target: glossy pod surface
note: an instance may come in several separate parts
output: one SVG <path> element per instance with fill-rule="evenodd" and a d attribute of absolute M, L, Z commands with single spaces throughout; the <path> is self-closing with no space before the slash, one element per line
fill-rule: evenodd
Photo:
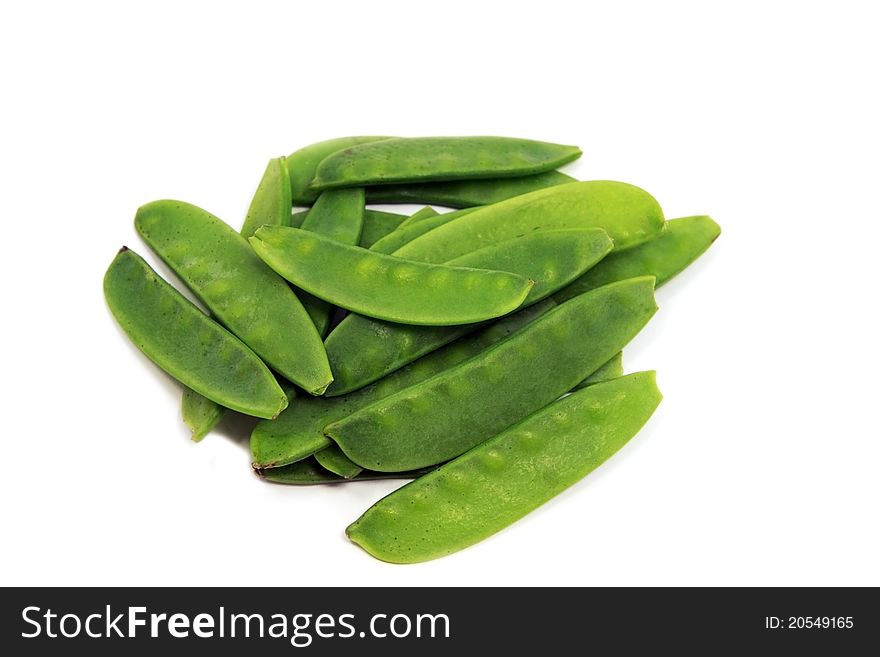
<path fill-rule="evenodd" d="M 134 224 L 145 241 L 209 309 L 216 318 L 246 343 L 274 369 L 312 394 L 321 394 L 332 379 L 323 344 L 309 316 L 287 283 L 260 260 L 242 237 L 220 220 L 202 209 L 179 201 L 156 201 L 139 208 Z M 279 230 L 295 230 L 274 226 Z"/>
<path fill-rule="evenodd" d="M 336 397 L 311 397 L 299 399 L 274 420 L 258 422 L 249 440 L 254 468 L 272 468 L 295 462 L 331 445 L 331 441 L 322 433 L 325 426 L 405 388 L 425 380 L 477 354 L 502 340 L 556 306 L 552 300 L 548 299 L 510 315 L 425 356 L 366 387 L 347 395 Z"/>
<path fill-rule="evenodd" d="M 506 314 L 520 306 L 532 287 L 534 282 L 509 272 L 425 264 L 376 253 L 357 247 L 342 245 L 315 234 L 298 229 L 267 226 L 258 230 L 251 242 L 254 250 L 269 266 L 298 287 L 326 301 L 355 312 L 389 321 L 422 325 L 444 325 L 474 323 Z"/>
<path fill-rule="evenodd" d="M 291 195 L 286 158 L 281 157 L 270 160 L 256 191 L 253 197 L 240 233 L 245 238 L 249 238 L 261 225 L 289 225 L 291 217 Z"/>
<path fill-rule="evenodd" d="M 553 170 L 580 157 L 581 151 L 577 147 L 523 139 L 487 136 L 483 137 L 429 137 L 389 139 L 350 147 L 327 156 L 318 166 L 311 187 L 317 189 L 385 184 L 392 183 L 522 176 Z"/>
<path fill-rule="evenodd" d="M 662 399 L 653 372 L 641 372 L 596 385 L 568 396 L 546 407 L 459 457 L 385 497 L 367 511 L 345 531 L 350 539 L 378 559 L 395 563 L 413 563 L 441 557 L 475 544 L 516 521 L 579 481 L 616 453 L 644 426 Z"/>
<path fill-rule="evenodd" d="M 390 479 L 411 479 L 422 475 L 432 470 L 433 468 L 410 472 L 392 473 L 380 473 L 365 470 L 349 480 L 325 469 L 311 457 L 283 467 L 257 471 L 258 475 L 265 480 L 274 483 L 293 485 L 310 485 Z"/>
<path fill-rule="evenodd" d="M 337 151 L 353 146 L 390 138 L 381 136 L 350 136 L 325 141 L 312 144 L 296 151 L 287 157 L 287 163 L 290 180 L 292 203 L 299 206 L 310 205 L 318 198 L 318 193 L 310 188 L 317 167 L 322 160 Z"/>
<path fill-rule="evenodd" d="M 277 416 L 287 405 L 287 398 L 264 363 L 241 341 L 207 316 L 154 272 L 141 257 L 124 247 L 112 262 L 105 275 L 103 283 L 105 297 L 112 313 L 121 327 L 138 348 L 157 365 L 185 385 L 223 406 L 257 417 L 270 418 Z"/>
<path fill-rule="evenodd" d="M 457 456 L 564 394 L 606 362 L 632 339 L 656 311 L 653 295 L 653 279 L 645 277 L 612 284 L 575 298 L 549 312 L 506 340 L 451 369 L 362 409 L 324 428 L 324 432 L 339 445 L 349 458 L 363 467 L 383 471 L 407 470 L 439 463 Z"/>
<path fill-rule="evenodd" d="M 359 244 L 364 222 L 364 191 L 361 187 L 337 190 L 330 190 L 322 193 L 308 212 L 301 225 L 301 229 L 319 234 L 339 243 L 353 246 Z M 320 336 L 324 337 L 328 332 L 334 309 L 332 305 L 306 292 L 301 292 L 298 296 L 313 322 Z"/>
<path fill-rule="evenodd" d="M 440 214 L 430 217 L 425 217 L 414 223 L 400 227 L 380 240 L 376 241 L 369 249 L 379 253 L 393 254 L 404 245 L 438 227 L 447 224 L 473 212 L 476 208 L 468 208 L 452 212 Z"/>
<path fill-rule="evenodd" d="M 558 171 L 549 171 L 543 173 L 520 177 L 474 180 L 465 180 L 427 183 L 413 183 L 398 185 L 386 185 L 367 188 L 367 203 L 431 203 L 453 208 L 465 208 L 496 203 L 515 196 L 557 185 L 576 181 L 572 177 Z"/>
<path fill-rule="evenodd" d="M 588 181 L 561 185 L 518 196 L 496 204 L 475 209 L 463 221 L 453 221 L 432 230 L 404 245 L 394 254 L 401 257 L 428 262 L 446 262 L 465 253 L 533 231 L 562 228 L 602 228 L 612 238 L 615 250 L 622 250 L 644 242 L 658 234 L 664 226 L 663 214 L 655 199 L 642 189 L 625 183 L 609 181 Z"/>
<path fill-rule="evenodd" d="M 652 240 L 624 252 L 611 254 L 598 265 L 570 285 L 556 293 L 554 297 L 561 302 L 612 281 L 637 276 L 650 275 L 655 277 L 658 288 L 683 270 L 707 250 L 720 234 L 720 226 L 707 216 L 693 216 L 668 221 L 664 230 Z"/>
<path fill-rule="evenodd" d="M 414 326 L 384 321 L 352 313 L 342 321 L 324 342 L 334 375 L 334 383 L 327 389 L 326 395 L 334 396 L 355 390 L 448 343 L 473 329 L 466 327 L 434 327 Z M 588 228 L 531 232 L 523 236 L 492 245 L 464 255 L 451 261 L 448 265 L 494 269 L 516 273 L 535 282 L 523 305 L 534 303 L 571 282 L 602 259 L 612 249 L 611 241 L 601 229 Z"/>
<path fill-rule="evenodd" d="M 369 248 L 375 243 L 389 234 L 398 228 L 402 222 L 408 218 L 406 215 L 368 209 L 364 211 L 364 224 L 359 245 L 364 248 Z"/>

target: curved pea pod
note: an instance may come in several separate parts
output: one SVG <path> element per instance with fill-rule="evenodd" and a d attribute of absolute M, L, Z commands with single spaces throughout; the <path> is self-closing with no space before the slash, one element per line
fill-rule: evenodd
<path fill-rule="evenodd" d="M 645 277 L 612 284 L 577 297 L 547 313 L 524 329 L 490 349 L 444 372 L 362 409 L 324 428 L 325 434 L 336 442 L 350 459 L 365 468 L 383 471 L 408 470 L 435 464 L 454 458 L 569 391 L 623 348 L 657 311 L 653 296 L 653 278 Z"/>
<path fill-rule="evenodd" d="M 338 397 L 310 397 L 298 400 L 275 419 L 258 422 L 251 435 L 250 444 L 254 468 L 261 469 L 278 467 L 301 460 L 333 444 L 322 432 L 325 426 L 390 395 L 429 378 L 468 359 L 509 336 L 556 306 L 552 299 L 546 299 L 534 305 L 510 315 L 425 356 L 366 387 L 350 394 Z"/>
<path fill-rule="evenodd" d="M 274 418 L 287 406 L 288 400 L 269 370 L 253 351 L 228 331 L 212 320 L 155 273 L 143 259 L 124 246 L 106 272 L 103 283 L 105 298 L 112 313 L 123 330 L 140 350 L 157 365 L 186 386 L 223 406 L 257 417 Z"/>
<path fill-rule="evenodd" d="M 483 137 L 430 137 L 389 139 L 350 147 L 327 156 L 318 166 L 310 188 L 317 189 L 413 182 L 512 177 L 539 173 L 555 169 L 580 157 L 581 151 L 577 147 L 516 138 L 487 136 Z"/>
<path fill-rule="evenodd" d="M 219 423 L 226 411 L 224 407 L 196 392 L 190 388 L 184 387 L 181 403 L 181 413 L 185 424 L 190 429 L 192 440 L 196 442 L 200 441 Z"/>
<path fill-rule="evenodd" d="M 624 375 L 622 359 L 622 352 L 618 352 L 615 356 L 605 363 L 594 372 L 575 386 L 572 391 L 578 390 L 605 381 L 621 377 Z"/>
<path fill-rule="evenodd" d="M 720 226 L 707 216 L 692 216 L 668 221 L 664 230 L 652 240 L 624 252 L 611 254 L 593 269 L 554 295 L 557 301 L 561 302 L 610 282 L 636 276 L 650 275 L 655 277 L 658 288 L 682 271 L 706 251 L 720 234 Z"/>
<path fill-rule="evenodd" d="M 309 458 L 281 467 L 265 470 L 258 470 L 257 474 L 265 480 L 274 483 L 293 485 L 310 485 L 364 481 L 387 479 L 411 479 L 422 475 L 434 469 L 432 468 L 424 469 L 411 472 L 391 473 L 383 473 L 368 471 L 364 471 L 349 479 L 335 474 L 323 468 L 314 459 Z"/>
<path fill-rule="evenodd" d="M 417 222 L 399 228 L 373 244 L 369 249 L 378 253 L 395 254 L 398 249 L 418 237 L 440 226 L 447 224 L 473 212 L 476 208 L 465 209 L 423 218 Z"/>
<path fill-rule="evenodd" d="M 425 327 L 388 322 L 356 314 L 349 314 L 324 341 L 335 380 L 324 394 L 334 396 L 355 390 L 448 343 L 475 328 L 466 326 Z M 530 232 L 522 236 L 483 248 L 452 260 L 449 265 L 495 269 L 516 273 L 535 282 L 523 305 L 534 303 L 566 285 L 601 260 L 612 249 L 611 241 L 601 229 L 587 228 Z"/>
<path fill-rule="evenodd" d="M 426 206 L 415 212 L 400 224 L 399 228 L 403 228 L 414 223 L 417 223 L 422 220 L 428 218 L 437 216 L 440 214 L 432 207 Z"/>
<path fill-rule="evenodd" d="M 533 282 L 510 272 L 426 264 L 377 253 L 357 247 L 343 245 L 300 229 L 264 226 L 251 239 L 252 248 L 270 267 L 298 287 L 328 302 L 354 312 L 395 322 L 423 325 L 444 325 L 474 323 L 506 314 L 520 306 L 533 286 Z"/>
<path fill-rule="evenodd" d="M 389 234 L 398 228 L 402 222 L 408 218 L 406 215 L 368 209 L 364 210 L 364 224 L 359 245 L 364 248 L 369 248 L 375 243 Z"/>
<path fill-rule="evenodd" d="M 373 136 L 352 136 L 328 140 L 312 144 L 296 151 L 287 157 L 287 161 L 293 205 L 311 205 L 318 198 L 318 193 L 310 188 L 316 169 L 320 162 L 333 153 L 356 145 L 388 139 L 391 137 Z"/>
<path fill-rule="evenodd" d="M 245 238 L 249 238 L 261 225 L 289 225 L 291 218 L 291 196 L 289 176 L 285 157 L 279 157 L 269 161 L 262 178 L 253 197 L 240 233 Z"/>
<path fill-rule="evenodd" d="M 445 556 L 479 542 L 513 523 L 582 479 L 621 449 L 647 422 L 662 399 L 653 372 L 640 372 L 592 386 L 568 396 L 544 408 L 459 457 L 385 497 L 367 511 L 346 530 L 348 537 L 375 558 L 394 563 L 414 563 Z"/>
<path fill-rule="evenodd" d="M 662 230 L 664 223 L 662 211 L 654 198 L 642 189 L 625 183 L 609 181 L 590 181 L 565 184 L 522 195 L 488 206 L 477 208 L 463 221 L 454 221 L 438 227 L 406 244 L 394 253 L 398 256 L 426 262 L 445 262 L 470 251 L 532 231 L 562 228 L 602 228 L 612 238 L 615 250 L 622 250 L 644 242 L 655 236 Z"/>
<path fill-rule="evenodd" d="M 346 479 L 351 479 L 361 473 L 364 469 L 354 463 L 335 445 L 331 445 L 313 454 L 315 459 L 323 468 Z"/>
<path fill-rule="evenodd" d="M 309 211 L 301 225 L 301 229 L 319 234 L 339 243 L 353 246 L 358 244 L 362 233 L 364 220 L 364 190 L 359 188 L 324 191 Z M 320 336 L 324 337 L 328 332 L 334 310 L 332 305 L 306 292 L 298 295 L 302 303 L 312 320 Z"/>
<path fill-rule="evenodd" d="M 209 309 L 214 317 L 251 347 L 264 361 L 286 378 L 313 394 L 322 394 L 332 379 L 323 343 L 306 311 L 286 282 L 261 261 L 242 237 L 220 220 L 202 209 L 180 201 L 158 201 L 142 206 L 137 213 L 134 225 L 144 240 Z M 296 230 L 276 226 L 264 228 Z"/>
<path fill-rule="evenodd" d="M 465 208 L 496 203 L 512 197 L 553 186 L 576 181 L 572 177 L 558 171 L 547 172 L 521 177 L 424 183 L 414 183 L 398 185 L 385 185 L 367 188 L 367 203 L 418 203 L 435 204 L 453 208 Z"/>

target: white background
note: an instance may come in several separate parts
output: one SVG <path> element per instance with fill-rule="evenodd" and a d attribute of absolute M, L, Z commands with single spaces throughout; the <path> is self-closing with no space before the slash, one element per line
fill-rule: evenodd
<path fill-rule="evenodd" d="M 557 585 L 880 585 L 877 266 L 880 233 L 877 22 L 867 2 L 643 2 L 373 2 L 356 3 L 143 3 L 4 3 L 0 15 L 0 186 L 2 190 L 3 382 L 2 530 L 0 584 Z M 402 567 L 377 562 L 344 539 L 344 527 L 397 483 L 370 483 L 308 488 L 264 484 L 250 473 L 245 424 L 230 422 L 196 446 L 179 418 L 179 388 L 130 345 L 105 308 L 101 288 L 102 273 L 122 243 L 150 256 L 131 228 L 136 207 L 155 198 L 184 198 L 239 226 L 267 159 L 322 139 L 351 134 L 500 134 L 579 144 L 585 155 L 569 172 L 581 178 L 620 179 L 647 188 L 671 217 L 709 213 L 723 226 L 723 236 L 699 263 L 657 294 L 661 311 L 625 353 L 627 371 L 655 368 L 666 398 L 647 428 L 600 470 L 521 522 L 477 546 L 432 563 Z"/>

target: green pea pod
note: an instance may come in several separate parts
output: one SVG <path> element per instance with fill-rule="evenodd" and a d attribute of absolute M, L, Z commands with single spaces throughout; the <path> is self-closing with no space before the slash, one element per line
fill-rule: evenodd
<path fill-rule="evenodd" d="M 289 177 L 285 157 L 270 160 L 252 200 L 240 233 L 245 238 L 250 237 L 261 225 L 289 225 L 291 220 L 291 197 Z M 199 441 L 212 430 L 223 417 L 225 410 L 214 402 L 185 387 L 182 395 L 181 412 L 184 422 L 191 430 L 193 440 Z"/>
<path fill-rule="evenodd" d="M 448 325 L 474 323 L 506 314 L 520 306 L 532 287 L 533 282 L 510 272 L 441 265 L 431 265 L 376 253 L 357 247 L 343 245 L 307 231 L 292 228 L 264 226 L 250 240 L 254 250 L 270 267 L 298 287 L 328 302 L 358 313 L 390 321 L 421 325 Z"/>
<path fill-rule="evenodd" d="M 572 390 L 575 391 L 605 381 L 621 377 L 624 375 L 622 360 L 622 352 L 619 352 L 594 372 L 575 386 Z"/>
<path fill-rule="evenodd" d="M 419 221 L 397 229 L 372 245 L 369 249 L 379 253 L 392 254 L 406 244 L 418 237 L 427 233 L 432 230 L 473 212 L 476 208 L 465 209 L 423 218 Z"/>
<path fill-rule="evenodd" d="M 274 483 L 293 485 L 313 485 L 329 483 L 339 483 L 388 479 L 411 479 L 422 475 L 434 469 L 432 468 L 424 469 L 411 472 L 391 473 L 379 473 L 365 470 L 350 480 L 328 471 L 316 463 L 315 459 L 309 458 L 281 467 L 265 470 L 256 471 L 264 480 Z"/>
<path fill-rule="evenodd" d="M 324 341 L 335 380 L 324 394 L 334 396 L 355 390 L 440 347 L 476 328 L 472 326 L 439 327 L 413 326 L 384 321 L 357 314 L 349 314 Z M 450 261 L 447 265 L 496 269 L 515 273 L 535 282 L 524 303 L 531 304 L 567 285 L 602 259 L 611 250 L 610 238 L 599 228 L 586 228 L 529 232 L 522 236 L 477 250 Z"/>
<path fill-rule="evenodd" d="M 254 468 L 261 469 L 278 467 L 301 460 L 332 444 L 322 431 L 325 426 L 405 388 L 425 380 L 477 354 L 504 339 L 556 306 L 552 300 L 547 299 L 508 316 L 427 355 L 358 391 L 339 397 L 310 397 L 298 400 L 274 420 L 258 422 L 251 434 L 250 444 Z"/>
<path fill-rule="evenodd" d="M 408 218 L 407 216 L 388 212 L 366 209 L 364 213 L 364 226 L 359 245 L 364 248 L 369 248 L 375 243 L 389 234 L 398 228 L 402 222 Z"/>
<path fill-rule="evenodd" d="M 376 558 L 393 563 L 414 563 L 445 556 L 479 542 L 513 523 L 579 481 L 615 454 L 644 426 L 662 399 L 653 372 L 641 372 L 592 386 L 553 403 L 459 457 L 385 497 L 367 511 L 345 531 L 350 539 Z"/>
<path fill-rule="evenodd" d="M 289 225 L 291 216 L 291 195 L 288 170 L 285 157 L 279 157 L 269 161 L 260 183 L 253 197 L 240 233 L 245 238 L 250 237 L 261 225 Z"/>
<path fill-rule="evenodd" d="M 109 267 L 103 281 L 104 294 L 110 309 L 120 326 L 138 348 L 157 365 L 186 386 L 223 406 L 257 417 L 274 418 L 287 406 L 288 400 L 268 368 L 248 346 L 208 317 L 170 285 L 159 277 L 140 256 L 123 246 Z"/>
<path fill-rule="evenodd" d="M 364 222 L 364 190 L 360 187 L 323 192 L 319 197 L 302 223 L 301 229 L 319 234 L 339 243 L 353 246 L 359 244 Z M 334 308 L 331 304 L 306 292 L 300 292 L 298 296 L 313 322 L 319 334 L 324 338 L 329 330 Z"/>
<path fill-rule="evenodd" d="M 315 459 L 321 465 L 329 471 L 346 479 L 351 479 L 362 472 L 363 468 L 354 463 L 335 445 L 331 445 L 313 454 Z"/>
<path fill-rule="evenodd" d="M 692 216 L 668 221 L 664 230 L 653 239 L 630 250 L 609 255 L 600 264 L 554 295 L 557 301 L 561 302 L 612 281 L 636 276 L 649 275 L 654 276 L 659 287 L 681 272 L 707 250 L 720 234 L 720 226 L 707 216 Z"/>
<path fill-rule="evenodd" d="M 293 205 L 312 205 L 318 197 L 318 193 L 310 188 L 317 166 L 328 156 L 338 151 L 357 145 L 387 139 L 391 137 L 371 136 L 352 136 L 328 140 L 312 144 L 296 151 L 287 157 Z"/>
<path fill-rule="evenodd" d="M 433 207 L 427 206 L 417 211 L 400 224 L 399 228 L 403 228 L 413 223 L 417 223 L 422 220 L 428 218 L 438 216 L 439 214 Z"/>
<path fill-rule="evenodd" d="M 553 186 L 576 181 L 572 177 L 558 171 L 550 171 L 521 177 L 424 183 L 414 183 L 398 185 L 385 185 L 366 188 L 367 203 L 416 203 L 435 204 L 453 208 L 465 208 L 496 203 L 512 197 Z"/>
<path fill-rule="evenodd" d="M 623 348 L 647 322 L 656 310 L 653 295 L 653 278 L 644 277 L 614 283 L 577 297 L 549 312 L 515 335 L 461 364 L 360 410 L 326 427 L 324 433 L 336 442 L 350 459 L 362 467 L 382 471 L 408 470 L 435 464 L 454 458 L 569 391 Z"/>
<path fill-rule="evenodd" d="M 565 184 L 522 195 L 492 205 L 478 208 L 468 215 L 466 221 L 454 221 L 436 228 L 404 245 L 393 254 L 401 257 L 433 263 L 446 262 L 465 253 L 536 230 L 598 227 L 606 231 L 614 243 L 615 250 L 622 250 L 644 242 L 657 235 L 664 226 L 663 214 L 655 199 L 642 189 L 628 184 L 610 181 L 590 181 Z"/>
<path fill-rule="evenodd" d="M 144 240 L 226 327 L 244 341 L 274 369 L 312 394 L 321 394 L 332 380 L 323 344 L 308 315 L 288 285 L 258 258 L 242 237 L 216 217 L 197 207 L 178 201 L 157 201 L 140 207 L 135 218 L 135 227 Z M 278 226 L 265 226 L 256 232 L 266 229 L 296 230 Z"/>
<path fill-rule="evenodd" d="M 515 177 L 553 170 L 580 157 L 581 151 L 577 147 L 523 139 L 491 136 L 487 137 L 429 137 L 389 139 L 350 147 L 327 156 L 318 166 L 311 187 L 317 190 L 330 188 L 431 181 Z"/>

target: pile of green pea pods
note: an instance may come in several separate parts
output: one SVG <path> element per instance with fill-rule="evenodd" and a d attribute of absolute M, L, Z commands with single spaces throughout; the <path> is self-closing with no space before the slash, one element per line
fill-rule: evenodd
<path fill-rule="evenodd" d="M 655 313 L 654 290 L 699 258 L 721 231 L 707 215 L 666 220 L 656 200 L 643 189 L 617 181 L 577 181 L 557 169 L 582 155 L 578 147 L 503 137 L 347 137 L 314 144 L 269 162 L 239 232 L 201 208 L 179 201 L 159 200 L 140 207 L 134 223 L 142 239 L 210 311 L 206 314 L 158 276 L 136 252 L 123 247 L 106 272 L 103 289 L 111 312 L 127 335 L 152 361 L 183 384 L 182 413 L 195 441 L 203 438 L 228 410 L 261 418 L 250 435 L 253 469 L 267 481 L 299 485 L 387 478 L 415 479 L 369 508 L 346 532 L 352 540 L 378 559 L 398 563 L 424 561 L 457 551 L 499 531 L 585 476 L 620 449 L 644 425 L 662 399 L 652 371 L 623 375 L 621 351 Z M 437 204 L 453 210 L 440 212 L 428 204 L 410 217 L 367 207 L 379 203 Z"/>

